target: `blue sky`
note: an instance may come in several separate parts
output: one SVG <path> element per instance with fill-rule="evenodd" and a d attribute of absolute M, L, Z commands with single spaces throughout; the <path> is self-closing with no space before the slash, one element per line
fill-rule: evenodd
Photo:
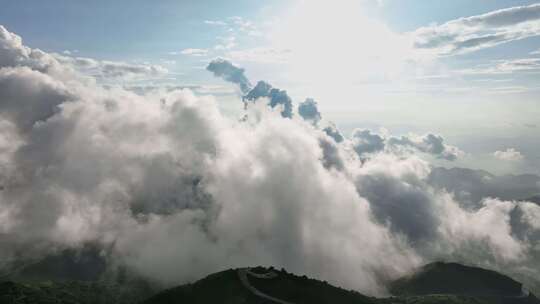
<path fill-rule="evenodd" d="M 223 110 L 234 114 L 242 110 L 237 102 L 238 90 L 234 86 L 212 76 L 203 69 L 212 58 L 223 57 L 244 68 L 252 81 L 263 79 L 288 91 L 297 104 L 307 97 L 315 97 L 326 118 L 333 121 L 347 134 L 354 128 L 383 129 L 395 134 L 437 132 L 468 154 L 458 165 L 490 169 L 502 173 L 540 172 L 540 130 L 540 89 L 538 85 L 540 66 L 540 19 L 535 5 L 540 1 L 502 0 L 478 1 L 462 0 L 444 1 L 400 0 L 282 1 L 176 1 L 170 0 L 148 1 L 139 0 L 121 1 L 28 0 L 4 2 L 0 11 L 0 24 L 22 37 L 27 46 L 70 56 L 161 65 L 170 72 L 161 79 L 140 80 L 133 84 L 203 86 L 202 92 L 219 96 Z M 494 157 L 494 151 L 519 150 L 522 158 L 512 161 Z M 467 22 L 461 18 L 475 16 Z M 513 8 L 517 13 L 505 11 Z"/>
<path fill-rule="evenodd" d="M 30 0 L 23 3 L 12 1 L 4 3 L 0 16 L 2 23 L 21 35 L 30 44 L 39 45 L 46 50 L 79 49 L 89 55 L 103 57 L 114 57 L 137 56 L 148 58 L 177 49 L 186 48 L 195 44 L 204 46 L 212 44 L 216 34 L 208 30 L 203 21 L 209 19 L 219 19 L 239 15 L 251 15 L 261 9 L 252 1 L 234 1 L 234 5 L 221 1 L 175 1 L 171 0 L 149 1 L 136 0 L 132 1 L 114 1 L 98 0 L 89 2 L 64 0 L 44 1 Z"/>
<path fill-rule="evenodd" d="M 277 13 L 286 10 L 291 1 L 250 1 L 246 0 L 222 1 L 202 0 L 198 1 L 160 0 L 159 1 L 125 0 L 108 1 L 104 0 L 88 1 L 57 0 L 51 1 L 27 0 L 22 3 L 18 1 L 5 1 L 0 12 L 0 20 L 13 31 L 24 37 L 29 44 L 39 44 L 42 48 L 51 50 L 68 49 L 81 49 L 92 55 L 108 57 L 113 56 L 124 56 L 132 52 L 140 56 L 150 56 L 149 52 L 166 51 L 171 48 L 189 47 L 192 43 L 209 46 L 213 43 L 215 32 L 205 27 L 202 21 L 206 20 L 225 19 L 232 16 L 240 16 L 255 21 L 274 17 L 269 12 Z M 441 23 L 452 19 L 479 14 L 514 6 L 535 4 L 539 1 L 507 0 L 475 1 L 459 0 L 451 1 L 387 0 L 379 1 L 365 1 L 364 7 L 371 14 L 381 19 L 395 31 L 410 31 L 433 22 Z"/>

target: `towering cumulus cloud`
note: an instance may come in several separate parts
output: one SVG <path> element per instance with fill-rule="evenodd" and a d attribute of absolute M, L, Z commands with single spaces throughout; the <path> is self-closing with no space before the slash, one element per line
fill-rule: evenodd
<path fill-rule="evenodd" d="M 188 90 L 165 90 L 138 95 L 115 86 L 102 86 L 81 73 L 71 62 L 22 45 L 19 37 L 0 27 L 0 257 L 3 268 L 26 261 L 45 257 L 66 248 L 76 250 L 90 244 L 103 248 L 106 265 L 121 265 L 146 278 L 167 285 L 183 283 L 224 268 L 261 264 L 282 267 L 372 294 L 385 294 L 385 281 L 407 272 L 422 263 L 438 259 L 455 260 L 504 270 L 525 278 L 539 271 L 539 205 L 484 198 L 475 208 L 463 208 L 449 192 L 433 188 L 428 182 L 431 166 L 413 153 L 402 154 L 379 146 L 389 144 L 389 139 L 364 138 L 360 151 L 379 152 L 362 159 L 351 147 L 351 142 L 329 129 L 322 130 L 297 118 L 287 119 L 262 103 L 248 103 L 246 119 L 227 118 L 221 114 L 213 97 L 198 97 Z M 399 139 L 399 145 L 414 146 L 414 150 L 442 154 L 447 150 L 437 137 L 428 136 L 408 140 Z M 235 76 L 247 92 L 249 82 L 241 72 Z M 272 95 L 265 86 L 264 95 L 272 100 Z"/>

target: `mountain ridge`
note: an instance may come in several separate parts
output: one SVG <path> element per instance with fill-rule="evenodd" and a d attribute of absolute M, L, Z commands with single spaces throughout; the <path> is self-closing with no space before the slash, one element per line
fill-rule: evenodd
<path fill-rule="evenodd" d="M 278 270 L 272 267 L 253 267 L 230 269 L 214 273 L 194 282 L 167 289 L 145 297 L 140 293 L 140 287 L 133 285 L 129 286 L 103 281 L 90 281 L 0 282 L 0 304 L 20 304 L 24 303 L 41 304 L 51 303 L 64 304 L 169 304 L 176 303 L 205 304 L 215 303 L 234 304 L 252 303 L 305 304 L 413 304 L 540 304 L 539 300 L 532 294 L 523 289 L 522 284 L 507 276 L 494 271 L 455 263 L 434 262 L 421 267 L 412 273 L 392 281 L 389 285 L 390 297 L 382 298 L 371 297 L 354 290 L 347 290 L 324 281 L 290 273 L 283 269 Z"/>

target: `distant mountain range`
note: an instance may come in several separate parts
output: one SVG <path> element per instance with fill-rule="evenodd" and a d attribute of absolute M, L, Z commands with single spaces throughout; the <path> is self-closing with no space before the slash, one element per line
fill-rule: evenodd
<path fill-rule="evenodd" d="M 48 303 L 69 304 L 111 304 L 115 303 L 124 304 L 177 304 L 181 303 L 200 304 L 228 303 L 233 304 L 251 303 L 310 304 L 325 303 L 338 304 L 342 303 L 359 304 L 444 304 L 540 304 L 539 300 L 534 295 L 523 288 L 521 283 L 494 271 L 452 263 L 438 262 L 426 265 L 413 273 L 388 284 L 392 296 L 384 298 L 368 297 L 356 291 L 343 289 L 318 280 L 292 274 L 283 269 L 279 270 L 261 267 L 232 269 L 213 274 L 196 282 L 176 287 L 150 295 L 144 295 L 139 286 L 99 281 L 67 281 L 63 280 L 39 282 L 33 281 L 7 281 L 0 283 L 0 304 L 28 303 L 43 304 Z"/>
<path fill-rule="evenodd" d="M 483 170 L 476 170 L 465 168 L 453 168 L 433 167 L 428 178 L 428 183 L 438 188 L 447 190 L 453 193 L 460 202 L 470 206 L 477 205 L 479 201 L 486 197 L 490 197 L 499 198 L 503 200 L 528 200 L 532 199 L 535 203 L 540 203 L 540 176 L 532 174 L 512 175 L 495 175 Z"/>
<path fill-rule="evenodd" d="M 393 295 L 400 296 L 455 295 L 471 297 L 487 303 L 540 303 L 538 299 L 529 291 L 524 288 L 522 284 L 509 277 L 494 271 L 475 267 L 467 266 L 456 263 L 448 263 L 436 262 L 424 266 L 411 275 L 398 279 L 390 284 L 390 291 Z"/>
<path fill-rule="evenodd" d="M 524 201 L 533 202 L 540 205 L 540 195 L 536 195 L 536 196 L 529 197 L 523 200 Z"/>

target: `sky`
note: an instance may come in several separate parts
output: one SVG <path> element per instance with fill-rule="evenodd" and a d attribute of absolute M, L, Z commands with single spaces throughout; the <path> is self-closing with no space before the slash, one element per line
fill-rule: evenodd
<path fill-rule="evenodd" d="M 540 69 L 540 3 L 525 1 L 402 1 L 387 0 L 291 1 L 27 1 L 3 1 L 0 11 L 0 274 L 68 250 L 82 253 L 94 247 L 108 270 L 127 269 L 129 274 L 166 287 L 190 282 L 222 269 L 270 264 L 372 295 L 388 295 L 387 283 L 432 261 L 453 261 L 500 271 L 521 281 L 540 295 L 540 215 L 539 94 L 537 80 Z"/>
<path fill-rule="evenodd" d="M 488 169 L 497 173 L 540 173 L 540 163 L 538 127 L 540 120 L 538 73 L 540 66 L 540 45 L 537 1 L 508 0 L 484 1 L 405 1 L 383 0 L 297 1 L 141 1 L 74 1 L 60 0 L 49 2 L 30 0 L 24 2 L 6 1 L 0 13 L 0 19 L 6 27 L 24 37 L 26 44 L 46 51 L 80 57 L 154 64 L 166 67 L 169 73 L 160 79 L 138 80 L 137 85 L 205 86 L 205 91 L 224 95 L 222 105 L 225 111 L 236 113 L 242 109 L 233 101 L 238 95 L 233 86 L 213 77 L 203 69 L 214 58 L 223 57 L 244 68 L 251 79 L 263 79 L 286 90 L 297 104 L 308 97 L 314 98 L 328 119 L 333 121 L 348 135 L 356 128 L 384 129 L 396 134 L 437 132 L 468 153 L 457 164 L 461 166 Z M 523 157 L 518 161 L 502 161 L 493 153 L 509 149 L 518 150 Z M 468 24 L 460 20 L 471 16 L 479 20 L 477 24 Z M 468 46 L 457 43 L 471 39 Z"/>

